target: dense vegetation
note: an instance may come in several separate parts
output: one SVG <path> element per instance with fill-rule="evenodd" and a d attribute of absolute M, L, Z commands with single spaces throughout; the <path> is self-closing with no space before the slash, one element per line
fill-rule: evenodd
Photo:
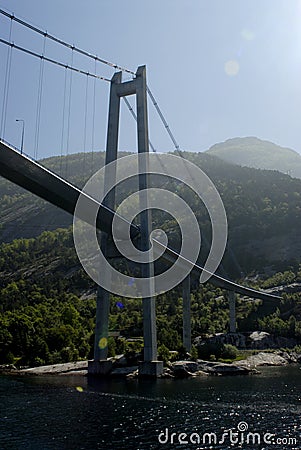
<path fill-rule="evenodd" d="M 72 243 L 72 231 L 59 229 L 53 232 L 44 232 L 37 238 L 16 240 L 9 244 L 1 244 L 0 252 L 0 362 L 17 362 L 22 365 L 36 365 L 62 362 L 91 357 L 93 353 L 93 338 L 96 288 L 80 267 Z M 238 326 L 242 331 L 257 328 L 283 336 L 301 338 L 301 300 L 299 294 L 286 294 L 278 304 L 263 304 L 259 301 L 242 298 L 238 300 L 237 309 Z M 227 332 L 229 317 L 227 300 L 221 290 L 207 284 L 193 290 L 191 295 L 192 319 L 192 331 L 193 337 L 219 332 Z M 164 349 L 179 350 L 182 345 L 182 305 L 181 290 L 176 290 L 160 296 L 157 300 L 157 317 L 159 350 L 164 354 Z M 111 302 L 110 331 L 119 331 L 124 338 L 137 338 L 142 336 L 142 312 L 141 301 L 136 299 L 122 299 L 112 296 Z M 260 283 L 264 287 L 301 281 L 301 269 L 295 273 L 291 271 L 277 275 Z M 130 351 L 133 345 L 120 338 L 110 338 L 109 347 L 111 353 Z"/>
<path fill-rule="evenodd" d="M 4 180 L 0 180 L 0 211 L 1 225 L 0 266 L 0 363 L 17 361 L 21 365 L 33 365 L 53 363 L 92 357 L 96 288 L 81 268 L 74 249 L 71 224 L 71 217 Z M 299 231 L 301 215 L 301 181 L 276 172 L 243 168 L 222 162 L 209 155 L 185 153 L 186 157 L 202 168 L 211 177 L 221 194 L 226 208 L 229 224 L 229 243 L 222 267 L 232 278 L 264 288 L 301 281 Z M 283 300 L 277 304 L 267 304 L 242 298 L 238 300 L 238 325 L 241 330 L 261 329 L 280 335 L 301 339 L 301 303 L 300 294 L 283 294 Z M 223 292 L 208 285 L 199 287 L 195 285 L 191 295 L 192 309 L 192 337 L 228 330 L 228 304 Z M 159 348 L 163 358 L 167 350 L 180 350 L 182 345 L 182 303 L 180 288 L 160 296 L 157 300 L 157 316 Z M 142 334 L 141 300 L 122 299 L 112 296 L 110 322 L 110 331 L 119 331 L 124 338 L 140 338 Z M 71 155 L 68 167 L 56 157 L 43 162 L 54 170 L 68 175 L 71 181 L 81 186 L 90 174 L 93 167 L 103 165 L 103 153 L 93 154 L 93 165 L 91 155 Z M 206 238 L 210 243 L 210 222 L 202 206 L 191 192 L 179 185 L 174 187 L 193 208 Z M 120 338 L 109 338 L 110 353 L 127 351 L 140 346 L 139 341 L 129 342 Z M 173 245 L 177 247 L 178 231 L 173 220 L 169 218 L 163 226 Z M 161 226 L 162 215 L 155 214 L 155 226 Z M 206 239 L 202 258 L 206 258 Z M 241 279 L 248 275 L 249 279 Z"/>

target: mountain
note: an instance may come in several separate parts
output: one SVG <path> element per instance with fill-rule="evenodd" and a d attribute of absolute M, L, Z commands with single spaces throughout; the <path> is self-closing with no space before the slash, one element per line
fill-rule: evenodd
<path fill-rule="evenodd" d="M 281 147 L 271 142 L 259 139 L 255 137 L 246 137 L 244 138 L 233 138 L 221 143 L 216 144 L 209 149 L 206 153 L 220 158 L 225 161 L 242 166 L 252 167 L 259 169 L 277 170 L 290 175 L 293 177 L 301 178 L 301 155 L 292 149 Z"/>

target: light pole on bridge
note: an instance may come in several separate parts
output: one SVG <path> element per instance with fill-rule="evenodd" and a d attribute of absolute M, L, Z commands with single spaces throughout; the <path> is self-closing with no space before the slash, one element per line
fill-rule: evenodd
<path fill-rule="evenodd" d="M 24 119 L 16 119 L 16 122 L 22 122 L 22 127 L 21 142 L 21 146 L 20 151 L 21 149 L 21 154 L 23 154 L 24 142 L 25 127 L 25 123 Z"/>

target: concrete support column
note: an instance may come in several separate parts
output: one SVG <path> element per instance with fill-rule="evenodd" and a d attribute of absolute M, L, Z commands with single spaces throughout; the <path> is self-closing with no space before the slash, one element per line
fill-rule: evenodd
<path fill-rule="evenodd" d="M 183 280 L 182 284 L 183 298 L 183 344 L 187 352 L 191 352 L 191 308 L 190 285 L 190 275 L 189 275 Z"/>
<path fill-rule="evenodd" d="M 229 329 L 230 333 L 236 333 L 236 302 L 235 295 L 234 291 L 230 291 L 228 292 L 229 306 Z"/>
<path fill-rule="evenodd" d="M 136 85 L 137 122 L 138 144 L 138 152 L 147 155 L 149 154 L 148 121 L 147 109 L 146 72 L 146 67 L 139 67 L 137 72 Z M 143 297 L 143 319 L 144 341 L 144 362 L 157 361 L 157 340 L 156 323 L 155 300 L 155 296 Z M 141 225 L 141 251 L 147 251 L 150 247 L 150 234 L 152 230 L 152 223 L 151 212 L 148 208 L 148 199 L 146 193 L 140 193 L 140 207 L 142 211 L 140 215 Z M 148 170 L 147 158 L 140 163 L 139 172 L 139 191 L 148 189 L 149 182 L 148 181 L 149 175 L 146 173 Z M 154 271 L 154 267 L 153 262 L 141 265 L 141 269 L 142 277 L 150 278 L 150 292 L 153 291 L 152 287 Z"/>

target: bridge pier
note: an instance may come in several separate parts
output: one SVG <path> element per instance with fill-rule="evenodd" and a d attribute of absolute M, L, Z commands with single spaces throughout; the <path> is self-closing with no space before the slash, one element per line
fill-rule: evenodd
<path fill-rule="evenodd" d="M 229 332 L 232 333 L 236 333 L 236 303 L 235 292 L 233 291 L 228 291 L 229 309 Z"/>
<path fill-rule="evenodd" d="M 95 375 L 105 375 L 111 371 L 112 363 L 107 360 L 108 352 L 108 334 L 109 322 L 110 300 L 110 293 L 100 286 L 98 286 L 96 304 L 96 318 L 94 348 L 94 360 L 88 362 L 88 373 Z M 111 81 L 110 98 L 107 136 L 106 153 L 105 162 L 106 166 L 111 162 L 117 159 L 118 149 L 118 136 L 120 109 L 120 100 L 116 92 L 117 87 L 121 82 L 122 77 L 121 73 L 115 73 Z M 112 244 L 108 237 L 107 233 L 101 232 L 101 250 L 107 259 Z M 113 188 L 104 199 L 103 204 L 113 210 L 115 209 L 115 188 Z M 107 186 L 111 179 L 115 186 L 116 174 L 116 169 L 111 167 L 105 171 L 104 182 Z"/>
<path fill-rule="evenodd" d="M 142 298 L 143 308 L 143 324 L 144 346 L 144 361 L 139 364 L 139 376 L 156 377 L 163 372 L 163 362 L 157 360 L 157 344 L 156 313 L 155 296 Z M 138 145 L 138 153 L 149 153 L 148 123 L 147 106 L 147 96 L 146 73 L 145 67 L 139 67 L 137 73 L 137 77 L 135 81 L 136 87 L 137 119 Z M 149 237 L 152 230 L 152 221 L 151 212 L 148 206 L 148 200 L 146 195 L 140 195 L 140 208 L 142 211 L 140 215 L 141 221 L 141 251 L 147 251 L 150 247 L 150 242 Z M 150 292 L 154 292 L 153 280 L 154 272 L 154 266 L 153 262 L 141 265 L 141 276 L 150 279 Z M 148 167 L 139 167 L 139 191 L 148 189 L 149 183 Z M 147 164 L 147 160 L 138 163 L 141 164 Z"/>
<path fill-rule="evenodd" d="M 191 351 L 191 308 L 190 285 L 190 274 L 183 280 L 182 284 L 183 308 L 183 345 L 188 353 Z"/>

